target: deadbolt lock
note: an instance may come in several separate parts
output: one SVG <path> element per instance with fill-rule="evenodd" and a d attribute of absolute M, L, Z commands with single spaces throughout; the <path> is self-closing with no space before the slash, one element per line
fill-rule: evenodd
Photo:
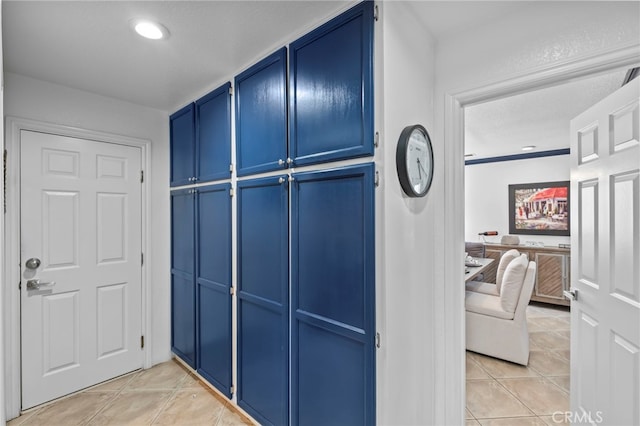
<path fill-rule="evenodd" d="M 36 258 L 29 258 L 25 263 L 26 268 L 33 270 L 37 269 L 41 264 L 41 263 L 40 259 Z"/>

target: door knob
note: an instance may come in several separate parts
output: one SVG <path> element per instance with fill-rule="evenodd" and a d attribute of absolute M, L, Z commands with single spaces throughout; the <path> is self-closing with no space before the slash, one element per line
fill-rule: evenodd
<path fill-rule="evenodd" d="M 34 270 L 38 268 L 41 264 L 41 263 L 40 259 L 36 258 L 29 258 L 25 263 L 26 268 L 29 269 Z"/>
<path fill-rule="evenodd" d="M 578 298 L 578 290 L 574 289 L 569 289 L 571 290 L 564 290 L 563 293 L 564 297 L 570 300 L 577 300 Z"/>
<path fill-rule="evenodd" d="M 39 290 L 43 288 L 44 287 L 51 287 L 55 286 L 56 282 L 55 281 L 47 282 L 42 282 L 41 283 L 39 279 L 31 279 L 27 281 L 27 290 Z"/>

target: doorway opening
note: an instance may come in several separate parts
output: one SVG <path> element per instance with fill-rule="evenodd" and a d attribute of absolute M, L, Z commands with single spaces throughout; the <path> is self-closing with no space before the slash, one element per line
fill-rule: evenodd
<path fill-rule="evenodd" d="M 493 263 L 479 278 L 482 282 L 495 283 L 498 263 L 506 251 L 515 249 L 528 255 L 529 261 L 537 262 L 537 276 L 530 303 L 526 310 L 530 355 L 526 366 L 471 351 L 466 351 L 466 402 L 465 416 L 468 423 L 496 418 L 506 421 L 510 418 L 530 417 L 549 424 L 554 414 L 569 411 L 570 340 L 569 302 L 562 295 L 570 286 L 570 237 L 522 233 L 507 241 L 501 238 L 510 233 L 508 185 L 515 184 L 566 181 L 570 180 L 569 145 L 569 121 L 576 116 L 620 87 L 625 79 L 627 68 L 619 68 L 603 74 L 590 75 L 568 81 L 558 81 L 552 88 L 541 85 L 517 94 L 508 93 L 468 105 L 462 105 L 464 117 L 464 151 L 466 163 L 464 170 L 465 240 L 473 256 L 492 259 Z M 562 220 L 550 201 L 548 211 L 536 212 L 540 223 L 548 220 L 552 226 L 562 226 Z M 566 199 L 559 203 L 565 208 Z"/>

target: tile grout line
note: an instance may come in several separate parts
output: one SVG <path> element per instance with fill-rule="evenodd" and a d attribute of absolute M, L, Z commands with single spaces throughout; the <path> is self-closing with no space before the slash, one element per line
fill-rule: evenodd
<path fill-rule="evenodd" d="M 152 418 L 149 423 L 150 426 L 154 424 L 154 423 L 160 416 L 165 410 L 169 404 L 174 398 L 175 396 L 178 392 L 180 388 L 176 386 L 172 391 L 167 397 L 166 399 L 156 414 Z"/>
<path fill-rule="evenodd" d="M 133 380 L 136 376 L 140 374 L 140 371 L 138 371 L 134 374 L 132 374 L 130 379 L 119 389 L 113 392 L 112 397 L 108 399 L 96 413 L 84 422 L 84 425 L 88 425 L 95 418 L 107 408 L 122 392 Z M 114 381 L 118 379 L 114 379 Z M 97 387 L 100 385 L 96 386 Z"/>

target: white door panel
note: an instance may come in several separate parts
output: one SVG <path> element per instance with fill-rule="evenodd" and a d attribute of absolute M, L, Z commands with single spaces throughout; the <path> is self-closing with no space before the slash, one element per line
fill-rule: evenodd
<path fill-rule="evenodd" d="M 142 367 L 141 334 L 141 186 L 140 182 L 141 152 L 139 148 L 22 130 L 21 135 L 21 250 L 22 409 L 28 408 Z M 37 257 L 42 263 L 35 269 L 26 268 L 26 260 Z M 38 289 L 27 289 L 27 280 L 38 280 L 43 285 Z"/>
<path fill-rule="evenodd" d="M 639 141 L 640 103 L 640 79 L 635 79 L 576 118 L 571 123 L 571 182 L 573 214 L 571 236 L 573 250 L 572 261 L 572 288 L 577 291 L 577 300 L 572 302 L 571 357 L 571 406 L 574 424 L 596 423 L 622 425 L 640 425 L 640 291 L 640 145 Z"/>

